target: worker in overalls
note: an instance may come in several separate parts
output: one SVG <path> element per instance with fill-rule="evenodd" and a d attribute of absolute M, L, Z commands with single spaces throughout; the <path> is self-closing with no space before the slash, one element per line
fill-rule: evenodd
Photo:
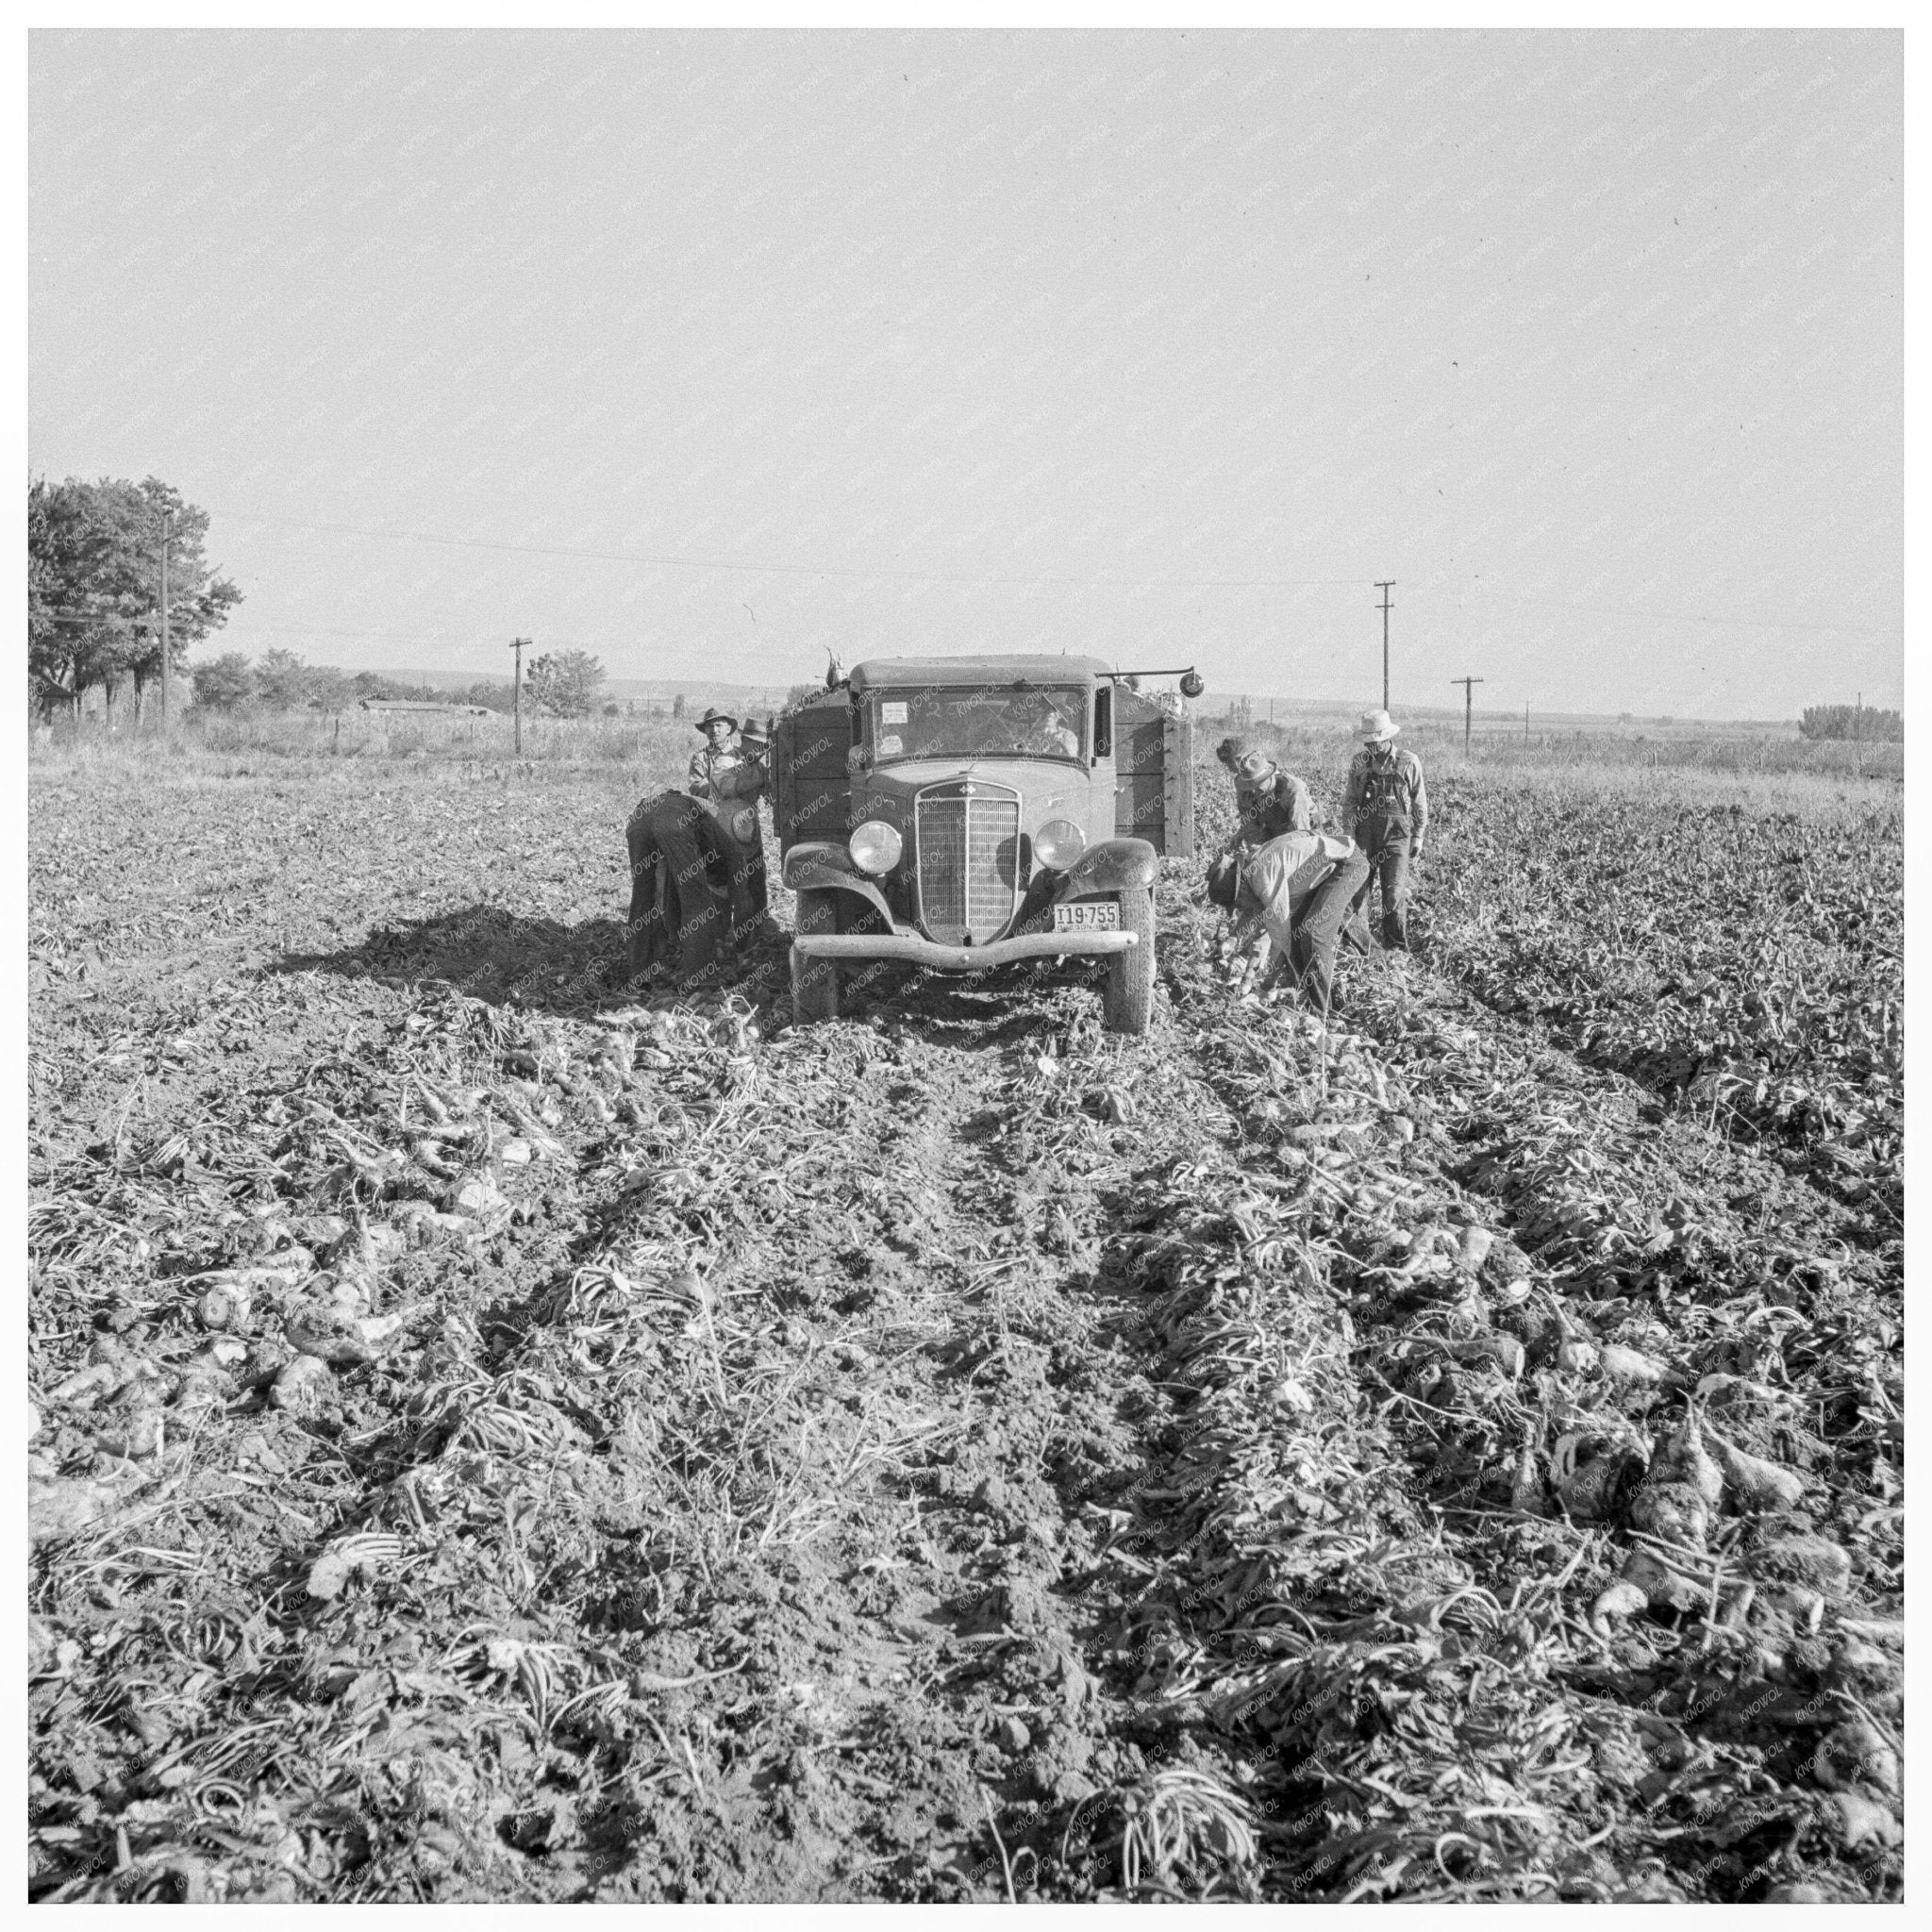
<path fill-rule="evenodd" d="M 734 850 L 734 888 L 742 888 L 743 901 L 734 890 L 733 906 L 748 902 L 751 917 L 729 935 L 734 947 L 757 936 L 770 937 L 768 881 L 758 801 L 769 787 L 769 741 L 755 721 L 746 721 L 735 745 L 730 741 L 739 721 L 715 710 L 708 710 L 696 727 L 706 735 L 707 747 L 691 758 L 687 791 L 707 805 Z"/>
<path fill-rule="evenodd" d="M 1352 761 L 1342 803 L 1341 830 L 1356 841 L 1370 867 L 1353 908 L 1365 915 L 1373 888 L 1379 879 L 1382 898 L 1381 937 L 1385 949 L 1406 952 L 1409 949 L 1406 914 L 1411 862 L 1423 857 L 1429 817 L 1425 783 L 1420 760 L 1412 752 L 1395 747 L 1394 740 L 1400 728 L 1383 708 L 1364 714 L 1358 730 L 1364 745 Z"/>

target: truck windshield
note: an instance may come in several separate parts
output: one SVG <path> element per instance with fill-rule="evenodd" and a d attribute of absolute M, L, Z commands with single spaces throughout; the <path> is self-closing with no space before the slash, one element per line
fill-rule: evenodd
<path fill-rule="evenodd" d="M 905 759 L 953 757 L 1039 757 L 1079 760 L 1086 741 L 1087 693 L 1082 688 L 971 686 L 958 688 L 911 688 L 868 694 L 869 743 L 876 764 Z"/>

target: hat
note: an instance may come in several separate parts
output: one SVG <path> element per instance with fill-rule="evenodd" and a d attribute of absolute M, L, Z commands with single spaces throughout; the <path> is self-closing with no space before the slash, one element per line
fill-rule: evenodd
<path fill-rule="evenodd" d="M 1230 737 L 1223 740 L 1216 751 L 1216 758 L 1225 765 L 1232 766 L 1245 752 L 1245 741 L 1237 737 Z"/>
<path fill-rule="evenodd" d="M 1393 722 L 1387 710 L 1378 708 L 1364 713 L 1360 721 L 1357 735 L 1369 742 L 1383 741 L 1392 739 L 1402 727 Z"/>
<path fill-rule="evenodd" d="M 747 744 L 763 744 L 768 742 L 767 731 L 755 720 L 746 720 L 741 729 L 741 741 Z"/>
<path fill-rule="evenodd" d="M 1254 751 L 1241 757 L 1235 766 L 1236 773 L 1241 777 L 1258 780 L 1276 769 L 1274 761 L 1265 752 Z"/>
<path fill-rule="evenodd" d="M 708 730 L 709 726 L 715 723 L 724 723 L 736 731 L 740 723 L 734 716 L 718 711 L 714 707 L 707 709 L 703 718 L 697 721 L 696 727 L 701 733 Z"/>
<path fill-rule="evenodd" d="M 1230 909 L 1235 906 L 1239 889 L 1239 863 L 1233 853 L 1223 853 L 1211 863 L 1207 873 L 1207 891 L 1209 901 L 1224 909 Z"/>

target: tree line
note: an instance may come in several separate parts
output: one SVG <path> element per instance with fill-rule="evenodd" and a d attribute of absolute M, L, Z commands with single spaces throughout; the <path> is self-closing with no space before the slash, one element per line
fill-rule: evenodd
<path fill-rule="evenodd" d="M 242 594 L 206 557 L 208 512 L 185 502 L 179 491 L 152 475 L 138 485 L 124 479 L 30 480 L 28 501 L 28 657 L 30 703 L 42 717 L 62 707 L 77 709 L 86 691 L 100 687 L 111 696 L 130 686 L 138 697 L 160 678 L 160 558 L 163 529 L 167 528 L 171 670 L 185 671 L 189 648 L 223 625 Z"/>
<path fill-rule="evenodd" d="M 1867 741 L 1904 741 L 1903 713 L 1893 710 L 1840 705 L 1807 707 L 1800 721 L 1800 733 L 1805 739 L 1850 741 L 1856 738 Z"/>
<path fill-rule="evenodd" d="M 276 647 L 253 662 L 241 652 L 225 653 L 196 667 L 191 673 L 196 706 L 212 710 L 338 711 L 364 700 L 406 700 L 473 705 L 507 713 L 515 709 L 515 691 L 511 681 L 480 681 L 464 690 L 444 690 L 406 682 L 369 671 L 349 674 L 337 667 L 307 663 L 295 653 Z M 558 717 L 588 717 L 598 708 L 607 678 L 599 658 L 583 651 L 540 655 L 525 669 L 525 710 Z"/>
<path fill-rule="evenodd" d="M 206 556 L 209 514 L 152 475 L 138 485 L 124 479 L 30 479 L 28 494 L 28 663 L 30 708 L 42 718 L 62 708 L 77 712 L 90 690 L 101 689 L 111 701 L 131 688 L 137 702 L 161 678 L 160 562 L 164 528 L 167 541 L 170 672 L 188 680 L 197 707 L 212 710 L 336 711 L 365 699 L 458 702 L 508 712 L 516 702 L 511 682 L 479 682 L 461 693 L 443 691 L 375 674 L 308 663 L 292 650 L 270 649 L 257 661 L 231 651 L 190 666 L 189 652 L 222 627 L 243 595 Z M 525 669 L 525 707 L 558 717 L 588 717 L 604 704 L 605 670 L 593 654 L 575 650 L 539 655 Z"/>

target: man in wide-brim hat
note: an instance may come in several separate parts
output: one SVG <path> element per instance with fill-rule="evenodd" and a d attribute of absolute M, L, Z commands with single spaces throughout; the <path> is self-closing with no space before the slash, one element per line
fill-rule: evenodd
<path fill-rule="evenodd" d="M 1430 816 L 1423 768 L 1414 753 L 1394 744 L 1400 729 L 1385 708 L 1365 712 L 1357 730 L 1363 746 L 1352 761 L 1342 804 L 1341 828 L 1356 841 L 1370 867 L 1357 897 L 1354 909 L 1364 914 L 1375 882 L 1379 881 L 1382 894 L 1381 938 L 1388 949 L 1407 951 L 1407 908 L 1411 862 L 1422 858 Z"/>
<path fill-rule="evenodd" d="M 745 724 L 735 747 L 728 741 L 740 728 L 737 718 L 711 708 L 696 724 L 706 737 L 708 746 L 691 758 L 689 792 L 706 803 L 734 847 L 737 883 L 745 889 L 759 930 L 768 924 L 768 880 L 758 802 L 768 784 L 768 741 L 755 721 Z M 741 943 L 750 933 L 734 931 L 732 943 Z"/>
<path fill-rule="evenodd" d="M 730 747 L 730 740 L 739 728 L 737 718 L 709 707 L 694 726 L 706 740 L 705 747 L 692 755 L 690 764 L 690 782 L 687 789 L 696 797 L 714 802 L 721 794 L 717 782 L 719 775 L 741 762 L 741 754 Z"/>
<path fill-rule="evenodd" d="M 1316 822 L 1312 796 L 1307 784 L 1298 776 L 1280 768 L 1266 752 L 1252 749 L 1236 758 L 1232 765 L 1236 794 L 1237 824 L 1228 845 L 1247 849 L 1288 833 L 1312 830 Z"/>

